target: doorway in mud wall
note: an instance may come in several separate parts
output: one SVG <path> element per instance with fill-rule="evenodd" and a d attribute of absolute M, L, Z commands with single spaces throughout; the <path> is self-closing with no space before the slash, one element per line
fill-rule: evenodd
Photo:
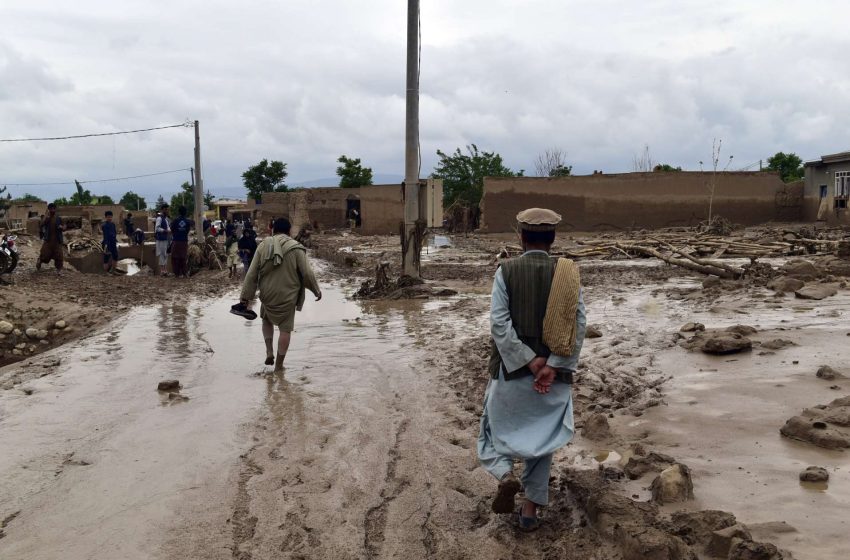
<path fill-rule="evenodd" d="M 350 224 L 353 219 L 355 227 L 361 227 L 362 223 L 361 206 L 361 202 L 359 198 L 353 197 L 349 197 L 346 202 L 347 203 L 346 214 L 346 218 Z"/>

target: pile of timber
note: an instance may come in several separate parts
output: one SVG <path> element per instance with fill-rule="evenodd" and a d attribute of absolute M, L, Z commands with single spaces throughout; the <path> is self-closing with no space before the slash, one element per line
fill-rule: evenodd
<path fill-rule="evenodd" d="M 732 279 L 743 278 L 747 269 L 722 262 L 724 258 L 747 258 L 754 262 L 758 259 L 833 253 L 847 243 L 847 232 L 840 230 L 829 230 L 816 233 L 768 229 L 749 236 L 721 236 L 677 230 L 670 231 L 638 232 L 629 235 L 619 234 L 602 235 L 596 238 L 578 239 L 573 242 L 578 246 L 567 248 L 555 248 L 551 255 L 574 259 L 595 258 L 609 259 L 654 258 L 701 273 Z M 522 254 L 521 247 L 514 245 L 505 245 L 500 254 L 501 259 Z"/>

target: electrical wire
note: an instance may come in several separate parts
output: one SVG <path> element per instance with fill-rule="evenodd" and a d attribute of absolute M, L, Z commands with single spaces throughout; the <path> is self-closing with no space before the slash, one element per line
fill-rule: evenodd
<path fill-rule="evenodd" d="M 97 137 L 122 135 L 153 131 L 167 129 L 183 127 L 189 127 L 194 126 L 193 122 L 187 120 L 186 122 L 179 124 L 124 131 L 105 133 L 97 133 L 56 137 L 29 138 L 7 139 L 0 139 L 1 143 L 37 141 L 47 141 L 64 140 Z"/>
<path fill-rule="evenodd" d="M 192 168 L 183 168 L 174 170 L 153 173 L 134 176 L 104 179 L 79 181 L 80 184 L 96 183 L 100 183 L 127 180 L 144 178 L 169 174 L 188 171 Z M 76 182 L 71 182 L 34 183 L 0 183 L 5 186 L 13 186 L 17 187 L 24 186 L 51 186 L 72 185 Z"/>

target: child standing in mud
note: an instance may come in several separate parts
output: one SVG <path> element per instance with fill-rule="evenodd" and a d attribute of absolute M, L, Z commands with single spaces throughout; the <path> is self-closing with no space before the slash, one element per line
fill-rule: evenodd
<path fill-rule="evenodd" d="M 118 260 L 117 237 L 117 229 L 113 219 L 113 211 L 105 211 L 105 221 L 101 224 L 101 229 L 103 236 L 102 246 L 103 250 L 103 269 L 109 274 L 113 274 L 115 265 Z"/>
<path fill-rule="evenodd" d="M 538 508 L 547 505 L 550 470 L 554 452 L 568 443 L 574 435 L 573 412 L 571 386 L 585 334 L 586 319 L 577 266 L 567 259 L 554 260 L 549 255 L 561 217 L 551 210 L 533 208 L 517 215 L 524 255 L 502 263 L 495 276 L 492 292 L 491 315 L 492 353 L 489 366 L 491 379 L 486 390 L 477 453 L 482 466 L 500 482 L 492 507 L 495 513 L 513 513 L 515 496 L 522 488 L 525 498 L 518 514 L 519 529 L 531 531 L 539 527 Z M 513 473 L 513 459 L 523 459 L 525 468 L 519 480 Z"/>

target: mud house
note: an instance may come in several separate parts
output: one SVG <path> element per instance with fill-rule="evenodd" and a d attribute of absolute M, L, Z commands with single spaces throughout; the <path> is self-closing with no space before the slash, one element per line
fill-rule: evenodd
<path fill-rule="evenodd" d="M 809 221 L 825 221 L 830 224 L 850 224 L 850 214 L 848 214 L 848 199 L 850 199 L 850 151 L 823 156 L 818 160 L 805 162 L 804 213 L 804 220 Z"/>
<path fill-rule="evenodd" d="M 288 217 L 296 230 L 307 224 L 320 229 L 348 228 L 353 209 L 357 214 L 357 231 L 366 235 L 397 234 L 402 220 L 404 207 L 401 184 L 388 185 L 373 185 L 356 188 L 327 187 L 298 189 L 282 193 L 264 193 L 260 204 L 250 199 L 247 208 L 253 212 L 255 218 L 262 225 L 274 217 Z M 443 218 L 442 195 L 442 181 L 437 179 L 422 179 L 420 183 L 420 219 L 429 227 L 441 227 Z"/>
<path fill-rule="evenodd" d="M 485 178 L 482 205 L 481 231 L 499 233 L 514 231 L 516 214 L 524 208 L 533 207 L 552 208 L 563 216 L 562 229 L 566 231 L 615 230 L 695 225 L 707 219 L 713 190 L 712 212 L 737 224 L 751 225 L 775 221 L 800 221 L 802 211 L 802 185 L 787 185 L 773 172 L 649 172 L 643 173 L 603 174 L 549 178 L 522 177 L 504 178 Z"/>
<path fill-rule="evenodd" d="M 222 220 L 233 219 L 239 214 L 244 213 L 247 209 L 247 204 L 245 200 L 231 199 L 221 199 L 213 201 L 208 216 L 213 219 L 218 219 Z"/>
<path fill-rule="evenodd" d="M 0 224 L 9 229 L 22 229 L 26 227 L 28 219 L 38 218 L 46 213 L 47 209 L 47 203 L 43 201 L 32 201 L 12 200 L 4 215 L 0 219 Z"/>

